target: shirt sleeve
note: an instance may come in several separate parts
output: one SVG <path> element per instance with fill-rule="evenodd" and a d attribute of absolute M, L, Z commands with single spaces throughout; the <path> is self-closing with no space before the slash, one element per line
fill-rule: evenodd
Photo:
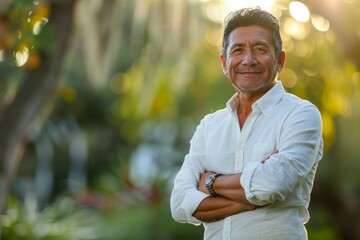
<path fill-rule="evenodd" d="M 204 164 L 203 163 L 205 156 L 205 148 L 203 130 L 204 120 L 202 120 L 190 142 L 190 149 L 189 154 L 186 155 L 184 162 L 174 181 L 174 187 L 171 195 L 170 204 L 172 216 L 176 221 L 184 223 L 189 223 L 197 225 L 203 223 L 193 216 L 193 215 L 201 201 L 210 195 L 208 195 L 202 192 L 197 189 L 200 173 L 205 172 Z"/>
<path fill-rule="evenodd" d="M 289 114 L 283 125 L 279 140 L 278 149 L 279 153 L 272 155 L 265 163 L 255 162 L 251 162 L 246 165 L 241 176 L 240 181 L 244 189 L 248 201 L 256 205 L 264 205 L 272 203 L 276 201 L 284 201 L 288 195 L 292 192 L 297 184 L 309 174 L 313 167 L 322 157 L 322 149 L 323 145 L 321 133 L 322 127 L 320 114 L 315 105 L 307 104 L 304 106 L 298 107 Z"/>

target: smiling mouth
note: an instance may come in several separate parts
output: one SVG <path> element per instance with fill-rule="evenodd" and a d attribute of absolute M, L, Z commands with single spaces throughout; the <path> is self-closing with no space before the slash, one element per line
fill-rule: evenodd
<path fill-rule="evenodd" d="M 253 68 L 242 68 L 238 69 L 237 73 L 245 75 L 256 75 L 262 73 L 261 69 Z"/>
<path fill-rule="evenodd" d="M 255 71 L 256 72 L 252 71 L 248 71 L 244 72 L 238 72 L 239 74 L 246 75 L 256 75 L 261 74 L 261 72 Z"/>

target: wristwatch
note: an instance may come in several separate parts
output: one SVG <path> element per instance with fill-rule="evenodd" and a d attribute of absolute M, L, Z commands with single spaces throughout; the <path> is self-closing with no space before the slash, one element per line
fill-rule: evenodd
<path fill-rule="evenodd" d="M 217 174 L 210 175 L 206 180 L 205 183 L 205 185 L 207 189 L 211 196 L 217 196 L 218 194 L 214 191 L 213 186 L 213 184 L 216 178 L 219 176 L 224 175 L 222 174 L 217 173 Z"/>

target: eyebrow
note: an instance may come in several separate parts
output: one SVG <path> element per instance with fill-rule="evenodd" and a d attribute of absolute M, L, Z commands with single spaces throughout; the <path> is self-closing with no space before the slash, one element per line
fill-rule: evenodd
<path fill-rule="evenodd" d="M 253 45 L 252 43 L 250 47 L 256 46 L 261 45 L 259 46 L 264 46 L 268 47 L 271 45 L 268 42 L 264 41 L 257 41 L 253 43 Z M 236 43 L 230 47 L 230 51 L 237 47 L 243 47 L 248 45 L 244 42 L 240 42 L 242 43 Z"/>

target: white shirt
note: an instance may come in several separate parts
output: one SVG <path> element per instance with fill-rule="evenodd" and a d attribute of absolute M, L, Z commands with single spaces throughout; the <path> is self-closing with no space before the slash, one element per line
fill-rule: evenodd
<path fill-rule="evenodd" d="M 310 199 L 310 195 L 318 162 L 322 157 L 323 142 L 321 135 L 322 126 L 320 114 L 317 108 L 312 104 L 284 91 L 280 81 L 252 105 L 252 111 L 241 130 L 236 111 L 236 94 L 229 100 L 225 108 L 207 116 L 202 120 L 190 142 L 190 151 L 186 156 L 182 166 L 174 181 L 174 188 L 171 195 L 171 210 L 173 218 L 177 221 L 194 224 L 203 224 L 205 229 L 204 238 L 216 240 L 224 239 L 243 239 L 247 240 L 256 239 L 276 240 L 307 239 L 307 235 L 304 225 L 309 219 L 308 207 Z M 264 206 L 255 210 L 240 213 L 215 222 L 203 223 L 192 216 L 201 201 L 209 195 L 197 190 L 199 175 L 206 171 L 212 171 L 225 174 L 242 173 L 240 182 L 245 191 L 247 200 L 255 205 Z M 264 163 L 259 162 L 270 155 L 272 156 Z M 271 155 L 276 150 L 280 152 Z"/>

